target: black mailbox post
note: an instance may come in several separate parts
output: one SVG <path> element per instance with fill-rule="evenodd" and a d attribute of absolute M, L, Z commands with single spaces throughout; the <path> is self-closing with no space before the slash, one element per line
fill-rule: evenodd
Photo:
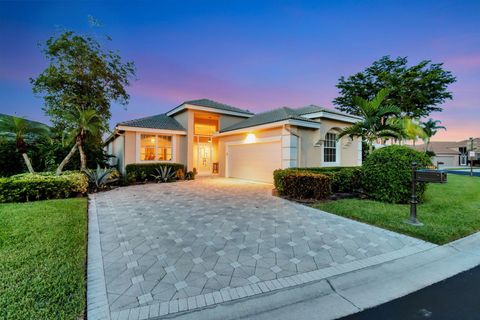
<path fill-rule="evenodd" d="M 421 226 L 424 224 L 417 220 L 417 205 L 416 186 L 417 182 L 434 183 L 447 183 L 447 172 L 438 170 L 429 170 L 425 169 L 417 170 L 417 163 L 413 162 L 412 165 L 412 194 L 410 204 L 410 217 L 405 221 L 408 223 L 415 226 Z"/>

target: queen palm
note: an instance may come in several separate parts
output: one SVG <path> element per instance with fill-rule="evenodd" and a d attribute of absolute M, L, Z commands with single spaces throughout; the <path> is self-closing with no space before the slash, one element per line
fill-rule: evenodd
<path fill-rule="evenodd" d="M 442 129 L 446 130 L 446 127 L 438 125 L 442 121 L 438 120 L 434 120 L 430 118 L 428 121 L 424 122 L 421 123 L 423 130 L 425 133 L 424 142 L 425 140 L 426 147 L 425 151 L 428 151 L 429 146 L 431 138 L 438 132 L 438 130 Z"/>
<path fill-rule="evenodd" d="M 13 116 L 5 116 L 5 115 L 0 118 L 0 135 L 15 141 L 17 151 L 21 154 L 30 173 L 34 173 L 33 167 L 27 153 L 30 144 L 37 136 L 48 136 L 49 130 L 46 125 L 33 121 L 29 121 L 24 118 Z"/>
<path fill-rule="evenodd" d="M 67 164 L 78 149 L 80 156 L 81 170 L 87 170 L 85 150 L 83 148 L 87 135 L 96 136 L 101 135 L 105 128 L 103 120 L 94 109 L 85 109 L 75 108 L 71 111 L 66 113 L 62 118 L 68 123 L 68 127 L 66 131 L 66 139 L 67 143 L 74 143 L 72 148 L 57 168 L 56 173 L 58 175 L 62 172 L 63 168 Z"/>
<path fill-rule="evenodd" d="M 348 136 L 352 137 L 359 136 L 365 140 L 369 148 L 369 153 L 373 152 L 373 145 L 375 141 L 379 139 L 398 138 L 400 134 L 397 127 L 386 121 L 387 117 L 399 115 L 401 111 L 398 107 L 391 105 L 384 105 L 383 103 L 389 93 L 389 89 L 381 89 L 371 101 L 360 97 L 354 97 L 353 101 L 358 108 L 360 115 L 363 119 L 349 127 L 345 128 L 340 132 L 339 137 Z"/>

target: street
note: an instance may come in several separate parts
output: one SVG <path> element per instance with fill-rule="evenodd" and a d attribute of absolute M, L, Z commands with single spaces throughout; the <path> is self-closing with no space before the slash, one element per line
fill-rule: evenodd
<path fill-rule="evenodd" d="M 347 317 L 341 318 L 341 320 L 369 320 L 378 319 L 387 320 L 432 319 L 439 320 L 448 319 L 475 320 L 480 319 L 480 265 L 470 270 L 462 273 L 421 290 L 379 306 Z"/>

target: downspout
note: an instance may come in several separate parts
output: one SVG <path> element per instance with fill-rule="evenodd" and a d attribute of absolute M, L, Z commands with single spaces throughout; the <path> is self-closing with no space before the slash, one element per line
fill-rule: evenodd
<path fill-rule="evenodd" d="M 297 147 L 297 167 L 302 167 L 301 162 L 301 137 L 297 134 L 293 132 L 285 125 L 283 125 L 284 129 L 290 133 L 290 134 L 296 136 L 298 140 Z"/>

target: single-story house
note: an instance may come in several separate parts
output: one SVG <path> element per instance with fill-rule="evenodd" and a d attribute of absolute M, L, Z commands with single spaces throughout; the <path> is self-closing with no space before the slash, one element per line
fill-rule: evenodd
<path fill-rule="evenodd" d="M 174 162 L 185 164 L 188 170 L 196 169 L 199 174 L 216 174 L 226 177 L 232 177 L 262 182 L 273 182 L 272 172 L 276 169 L 294 167 L 349 166 L 362 165 L 362 144 L 359 138 L 351 139 L 347 137 L 338 140 L 338 131 L 358 121 L 358 117 L 313 105 L 299 108 L 284 107 L 265 112 L 255 114 L 247 110 L 206 99 L 185 102 L 163 114 L 118 123 L 107 141 L 107 152 L 115 157 L 120 171 L 125 172 L 126 165 L 134 163 Z"/>
<path fill-rule="evenodd" d="M 433 141 L 429 143 L 428 150 L 433 151 L 435 155 L 432 160 L 435 165 L 439 164 L 440 167 L 445 167 L 466 166 L 470 165 L 470 161 L 468 156 L 468 152 L 470 149 L 469 143 L 469 139 L 465 140 L 459 141 Z M 422 151 L 426 151 L 426 144 L 418 145 L 412 147 L 417 150 Z M 474 161 L 474 164 L 479 162 L 480 158 L 480 153 L 477 149 L 476 154 L 476 159 L 478 159 Z M 474 138 L 474 145 L 480 145 L 480 138 Z"/>

